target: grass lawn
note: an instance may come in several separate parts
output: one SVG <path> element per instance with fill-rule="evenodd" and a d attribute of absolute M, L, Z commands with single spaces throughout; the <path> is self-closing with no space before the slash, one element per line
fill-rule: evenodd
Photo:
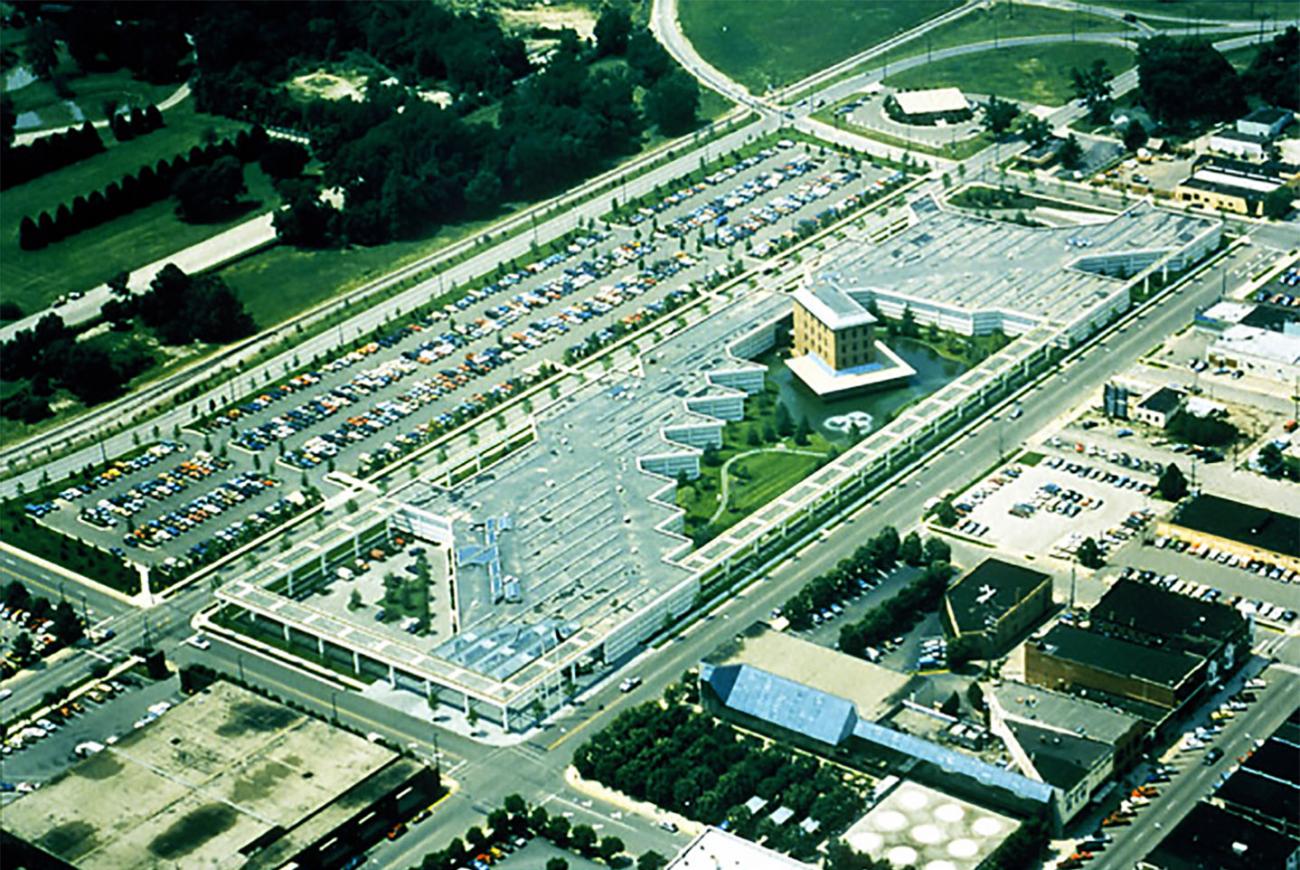
<path fill-rule="evenodd" d="M 1296 17 L 1295 0 L 1090 0 L 1096 4 L 1119 9 L 1141 15 L 1165 16 L 1211 20 L 1256 20 L 1265 16 L 1271 19 Z"/>
<path fill-rule="evenodd" d="M 856 0 L 761 0 L 682 0 L 678 8 L 682 30 L 704 59 L 755 93 L 789 84 L 906 30 L 957 5 L 953 0 L 909 0 L 905 2 L 860 2 Z"/>
<path fill-rule="evenodd" d="M 1068 12 L 1052 8 L 1003 3 L 990 9 L 979 8 L 891 51 L 869 63 L 870 69 L 903 58 L 925 54 L 929 51 L 1012 37 L 1074 33 L 1080 34 L 1118 32 L 1131 29 L 1131 25 L 1107 17 L 1078 12 Z"/>
<path fill-rule="evenodd" d="M 201 144 L 209 129 L 221 138 L 246 126 L 231 120 L 194 113 L 187 101 L 165 114 L 166 127 L 126 143 L 117 143 L 107 131 L 101 131 L 107 151 L 6 191 L 0 218 L 0 282 L 7 300 L 15 302 L 26 312 L 39 310 L 67 291 L 91 289 L 124 269 L 135 269 L 204 239 L 249 216 L 251 211 L 223 224 L 186 224 L 174 216 L 174 201 L 166 199 L 34 252 L 19 249 L 17 228 L 23 216 L 54 210 L 58 204 L 102 188 L 125 175 Z M 275 193 L 256 165 L 246 167 L 247 201 L 270 204 Z"/>
<path fill-rule="evenodd" d="M 1112 213 L 1100 209 L 1096 209 L 1066 201 L 1040 197 L 1024 193 L 1016 189 L 1001 189 L 980 185 L 973 185 L 949 197 L 949 203 L 957 207 L 976 209 L 1016 209 L 1027 210 L 1039 207 L 1074 210 L 1102 214 Z"/>
<path fill-rule="evenodd" d="M 1128 50 L 1114 46 L 1095 44 L 1058 44 L 1054 45 L 1012 47 L 951 58 L 906 71 L 885 80 L 886 85 L 911 89 L 955 86 L 976 94 L 995 94 L 1000 97 L 1052 106 L 1064 105 L 1073 95 L 1070 73 L 1072 68 L 1085 68 L 1098 58 L 1105 60 L 1112 73 L 1118 74 L 1133 66 L 1136 56 Z"/>
<path fill-rule="evenodd" d="M 805 444 L 797 444 L 793 437 L 776 437 L 777 388 L 770 382 L 766 391 L 747 400 L 745 420 L 727 423 L 723 430 L 723 446 L 717 452 L 717 465 L 702 463 L 700 477 L 677 488 L 676 503 L 685 510 L 685 534 L 703 543 L 750 515 L 814 472 L 833 452 L 833 446 L 817 432 L 811 432 Z M 720 505 L 721 479 L 724 466 L 728 477 L 727 505 L 715 522 L 710 522 Z M 763 449 L 770 450 L 735 460 L 727 467 L 727 462 L 737 456 Z M 789 453 L 769 449 L 785 447 Z"/>
<path fill-rule="evenodd" d="M 133 596 L 139 591 L 139 574 L 120 559 L 103 550 L 98 549 L 34 521 L 23 513 L 22 498 L 0 504 L 0 525 L 5 543 Z"/>
<path fill-rule="evenodd" d="M 97 121 L 106 118 L 103 108 L 107 100 L 114 100 L 117 104 L 137 106 L 158 103 L 177 90 L 179 83 L 156 85 L 134 79 L 126 69 L 72 77 L 66 80 L 72 92 L 71 98 L 60 97 L 49 81 L 41 80 L 10 92 L 17 113 L 24 122 L 18 133 L 82 123 L 86 120 Z M 107 131 L 102 131 L 102 135 L 112 137 Z"/>
<path fill-rule="evenodd" d="M 1249 45 L 1223 53 L 1224 58 L 1239 72 L 1243 71 L 1251 65 L 1258 53 L 1258 46 L 1253 45 Z"/>

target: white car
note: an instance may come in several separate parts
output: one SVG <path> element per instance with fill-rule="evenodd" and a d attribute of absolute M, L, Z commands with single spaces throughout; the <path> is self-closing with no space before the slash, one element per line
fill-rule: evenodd
<path fill-rule="evenodd" d="M 195 634 L 186 640 L 187 644 L 199 650 L 208 650 L 211 646 L 211 642 L 202 635 Z"/>

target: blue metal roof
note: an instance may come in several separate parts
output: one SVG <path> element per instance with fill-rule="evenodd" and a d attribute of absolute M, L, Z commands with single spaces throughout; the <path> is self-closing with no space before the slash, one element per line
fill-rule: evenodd
<path fill-rule="evenodd" d="M 702 671 L 702 675 L 728 707 L 830 745 L 837 745 L 851 733 L 858 716 L 852 702 L 748 665 L 715 666 Z"/>
<path fill-rule="evenodd" d="M 1000 788 L 1026 799 L 1041 803 L 1051 800 L 1052 788 L 1045 783 L 1029 779 L 1021 774 L 915 736 L 897 731 L 866 721 L 858 721 L 853 730 L 853 735 L 869 742 L 936 765 L 947 772 L 971 778 L 987 786 Z"/>

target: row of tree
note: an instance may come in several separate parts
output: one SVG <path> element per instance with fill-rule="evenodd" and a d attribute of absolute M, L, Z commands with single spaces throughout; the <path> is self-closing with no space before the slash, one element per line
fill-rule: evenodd
<path fill-rule="evenodd" d="M 39 138 L 26 145 L 12 146 L 6 143 L 0 151 L 0 160 L 3 164 L 3 172 L 0 176 L 0 190 L 27 182 L 50 172 L 74 164 L 106 149 L 94 125 L 87 122 L 81 126 Z M 10 101 L 7 109 L 0 107 L 0 111 L 13 111 Z"/>
<path fill-rule="evenodd" d="M 840 631 L 839 648 L 847 654 L 863 657 L 868 647 L 877 647 L 887 639 L 907 631 L 926 614 L 937 609 L 952 575 L 952 569 L 947 559 L 935 559 L 928 564 L 921 575 L 888 600 L 864 614 L 858 621 L 844 625 Z M 947 544 L 941 541 L 943 550 L 948 550 Z M 932 537 L 927 543 L 940 540 Z"/>
<path fill-rule="evenodd" d="M 113 324 L 129 324 L 135 317 L 165 344 L 182 345 L 193 343 L 225 344 L 251 335 L 257 327 L 239 299 L 218 274 L 189 275 L 173 264 L 168 264 L 160 270 L 144 293 L 134 295 L 119 289 L 122 283 L 114 283 L 115 297 L 102 306 L 103 317 Z"/>
<path fill-rule="evenodd" d="M 875 535 L 838 563 L 833 569 L 809 581 L 782 606 L 782 613 L 795 629 L 802 630 L 811 626 L 813 615 L 849 597 L 858 591 L 858 581 L 874 577 L 880 572 L 894 568 L 900 561 L 915 566 L 938 562 L 947 563 L 951 552 L 946 542 L 939 538 L 932 537 L 923 542 L 915 530 L 901 540 L 896 529 L 886 525 Z"/>
<path fill-rule="evenodd" d="M 170 161 L 161 158 L 155 166 L 147 165 L 87 195 L 78 195 L 69 203 L 60 203 L 52 215 L 44 210 L 36 217 L 24 216 L 19 225 L 19 244 L 23 250 L 37 250 L 75 234 L 94 227 L 175 194 L 178 200 L 178 210 L 185 219 L 202 220 L 219 215 L 244 190 L 242 162 L 256 158 L 266 141 L 266 132 L 259 127 L 250 132 L 241 131 L 235 138 L 192 148 L 188 154 L 178 154 Z"/>
<path fill-rule="evenodd" d="M 164 123 L 162 114 L 155 104 L 127 110 L 115 110 L 109 114 L 109 127 L 115 138 L 121 143 L 147 134 L 163 127 Z"/>

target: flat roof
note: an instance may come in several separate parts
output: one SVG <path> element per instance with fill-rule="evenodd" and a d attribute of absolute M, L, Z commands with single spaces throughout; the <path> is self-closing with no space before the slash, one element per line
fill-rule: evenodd
<path fill-rule="evenodd" d="M 1225 139 L 1264 146 L 1269 141 L 1266 137 L 1254 134 L 1243 133 L 1234 129 L 1228 128 L 1213 134 L 1211 139 Z"/>
<path fill-rule="evenodd" d="M 955 621 L 961 632 L 978 632 L 986 629 L 1045 583 L 1051 584 L 1051 575 L 996 558 L 987 558 L 950 588 L 946 594 Z"/>
<path fill-rule="evenodd" d="M 986 693 L 990 692 L 1007 717 L 1035 721 L 1050 727 L 1113 745 L 1131 733 L 1135 728 L 1143 730 L 1148 726 L 1140 717 L 1116 708 L 1075 696 L 1017 682 L 1001 681 L 983 686 Z"/>
<path fill-rule="evenodd" d="M 960 89 L 952 87 L 921 90 L 896 92 L 894 96 L 902 112 L 909 115 L 950 113 L 969 109 L 968 101 Z"/>
<path fill-rule="evenodd" d="M 1219 335 L 1211 349 L 1221 353 L 1241 353 L 1264 359 L 1284 365 L 1300 365 L 1300 334 L 1291 334 L 1251 325 L 1239 324 L 1227 328 Z"/>
<path fill-rule="evenodd" d="M 1193 530 L 1292 557 L 1300 557 L 1300 518 L 1276 512 L 1270 509 L 1244 503 L 1216 495 L 1203 493 L 1182 504 L 1171 523 Z"/>
<path fill-rule="evenodd" d="M 667 866 L 667 870 L 752 870 L 812 870 L 813 865 L 809 865 L 717 828 L 708 827 L 677 855 Z"/>
<path fill-rule="evenodd" d="M 731 641 L 708 659 L 714 665 L 747 665 L 849 701 L 860 718 L 876 721 L 897 705 L 915 678 L 759 624 L 742 633 L 742 641 Z"/>
<path fill-rule="evenodd" d="M 839 243 L 826 254 L 826 265 L 814 276 L 811 287 L 849 296 L 864 306 L 873 296 L 920 305 L 939 305 L 969 313 L 996 312 L 1045 325 L 1073 324 L 1094 307 L 1105 304 L 1125 283 L 1104 273 L 1119 261 L 1151 259 L 1180 251 L 1220 225 L 1219 220 L 1176 213 L 1139 203 L 1109 221 L 1083 226 L 1033 228 L 980 218 L 935 206 L 928 197 L 913 207 L 914 220 L 906 229 L 878 245 L 867 245 L 855 240 Z"/>
<path fill-rule="evenodd" d="M 1147 864 L 1165 870 L 1254 870 L 1286 867 L 1300 845 L 1300 841 L 1260 825 L 1206 802 L 1198 802 L 1176 827 L 1169 831 L 1143 861 Z"/>
<path fill-rule="evenodd" d="M 1261 123 L 1271 125 L 1284 118 L 1290 118 L 1294 116 L 1291 111 L 1278 108 L 1265 106 L 1257 109 L 1245 116 L 1240 120 L 1248 122 Z"/>
<path fill-rule="evenodd" d="M 1246 622 L 1235 609 L 1225 604 L 1205 601 L 1151 584 L 1122 579 L 1115 583 L 1089 612 L 1095 629 L 1100 622 L 1159 638 L 1173 646 L 1205 655 L 1219 644 L 1246 632 Z"/>
<path fill-rule="evenodd" d="M 1037 644 L 1045 653 L 1114 674 L 1143 680 L 1171 688 L 1179 686 L 1204 661 L 1199 657 L 1182 651 L 1159 649 L 1058 623 Z"/>
<path fill-rule="evenodd" d="M 1050 785 L 1067 792 L 1084 780 L 1092 769 L 1113 755 L 1113 747 L 1105 743 L 1021 720 L 1009 722 L 1009 727 L 1039 776 Z"/>
<path fill-rule="evenodd" d="M 801 306 L 826 326 L 834 330 L 875 324 L 877 320 L 863 304 L 843 294 L 835 293 L 824 287 L 809 288 L 800 286 L 793 295 L 795 303 Z"/>
<path fill-rule="evenodd" d="M 941 867 L 950 870 L 974 870 L 1020 826 L 1015 819 L 909 780 L 903 780 L 845 833 L 840 839 L 856 851 L 865 853 L 877 860 L 886 860 L 896 867 Z"/>
<path fill-rule="evenodd" d="M 159 719 L 78 764 L 43 789 L 4 807 L 6 829 L 74 866 L 125 867 L 147 864 L 196 867 L 242 867 L 249 860 L 239 851 L 277 827 L 290 829 L 327 807 L 356 784 L 381 772 L 399 760 L 392 751 L 220 680 L 206 690 L 178 704 Z M 352 806 L 333 823 L 340 823 L 360 807 Z"/>

